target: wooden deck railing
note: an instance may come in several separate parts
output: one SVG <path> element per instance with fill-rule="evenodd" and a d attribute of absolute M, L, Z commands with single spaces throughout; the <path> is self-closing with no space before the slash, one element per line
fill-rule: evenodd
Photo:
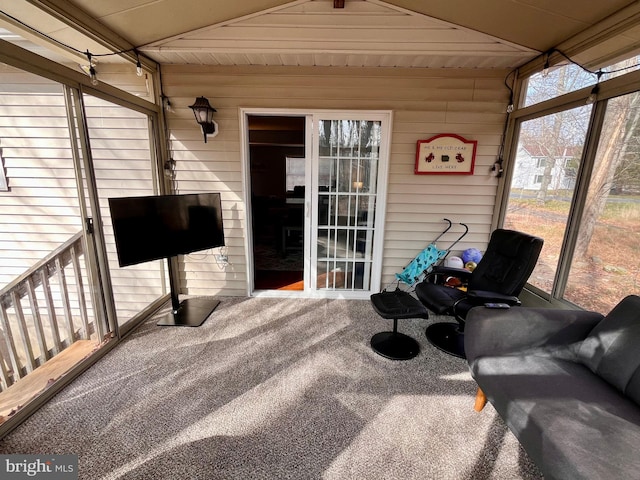
<path fill-rule="evenodd" d="M 91 305 L 87 300 L 83 276 L 84 266 L 84 252 L 82 230 L 0 291 L 0 391 L 5 389 L 59 353 L 77 340 L 90 338 L 93 333 L 100 335 L 102 329 L 97 326 Z"/>

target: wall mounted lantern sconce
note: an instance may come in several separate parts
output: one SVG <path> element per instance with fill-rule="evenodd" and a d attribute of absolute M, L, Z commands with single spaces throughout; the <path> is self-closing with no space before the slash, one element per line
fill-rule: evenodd
<path fill-rule="evenodd" d="M 202 97 L 197 97 L 195 103 L 188 107 L 192 109 L 197 123 L 201 125 L 204 136 L 204 142 L 207 143 L 207 135 L 216 136 L 218 133 L 217 123 L 213 119 L 213 113 L 217 111 L 216 109 L 211 106 L 207 98 L 200 96 Z"/>

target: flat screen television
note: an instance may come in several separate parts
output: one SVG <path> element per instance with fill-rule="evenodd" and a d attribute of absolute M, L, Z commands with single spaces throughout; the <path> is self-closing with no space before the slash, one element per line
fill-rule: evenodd
<path fill-rule="evenodd" d="M 117 251 L 118 260 L 120 267 L 132 265 L 158 259 L 166 258 L 225 245 L 220 194 L 216 193 L 190 194 L 109 198 L 109 203 Z"/>
<path fill-rule="evenodd" d="M 192 194 L 126 197 L 108 198 L 119 264 L 123 267 L 154 260 L 167 258 L 171 288 L 172 312 L 163 319 L 157 325 L 175 325 L 200 326 L 220 302 L 208 297 L 189 299 L 180 302 L 174 283 L 171 258 L 183 254 L 223 246 L 225 242 L 222 217 L 221 198 L 219 193 Z"/>

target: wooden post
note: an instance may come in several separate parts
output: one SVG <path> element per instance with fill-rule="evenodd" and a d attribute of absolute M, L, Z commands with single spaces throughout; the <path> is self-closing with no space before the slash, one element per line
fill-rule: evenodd
<path fill-rule="evenodd" d="M 33 325 L 37 339 L 40 352 L 38 361 L 38 365 L 41 365 L 51 357 L 48 350 L 43 327 L 42 320 L 40 313 L 40 309 L 37 301 L 35 287 L 33 279 L 35 277 L 29 276 L 26 281 L 26 285 L 27 295 L 32 316 Z"/>
<path fill-rule="evenodd" d="M 42 268 L 40 271 L 40 282 L 44 291 L 45 303 L 47 308 L 49 323 L 52 339 L 52 355 L 54 356 L 61 352 L 63 348 L 60 340 L 60 336 L 53 297 L 48 275 L 47 268 Z"/>
<path fill-rule="evenodd" d="M 478 412 L 482 411 L 487 402 L 487 398 L 483 391 L 479 388 L 478 388 L 475 400 L 474 410 Z"/>

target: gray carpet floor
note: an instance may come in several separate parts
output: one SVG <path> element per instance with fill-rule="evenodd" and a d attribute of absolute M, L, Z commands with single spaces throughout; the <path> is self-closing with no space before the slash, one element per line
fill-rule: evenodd
<path fill-rule="evenodd" d="M 390 361 L 374 353 L 368 344 L 372 334 L 391 329 L 391 322 L 378 317 L 368 301 L 312 299 L 222 298 L 222 304 L 200 328 L 158 327 L 150 319 L 30 418 L 0 442 L 0 453 L 79 454 L 80 479 L 321 479 L 526 479 L 541 478 L 537 470 L 490 404 L 480 414 L 472 410 L 476 388 L 464 360 L 447 355 L 427 344 L 423 329 L 436 319 L 399 321 L 399 330 L 419 340 L 422 352 L 410 361 Z"/>

